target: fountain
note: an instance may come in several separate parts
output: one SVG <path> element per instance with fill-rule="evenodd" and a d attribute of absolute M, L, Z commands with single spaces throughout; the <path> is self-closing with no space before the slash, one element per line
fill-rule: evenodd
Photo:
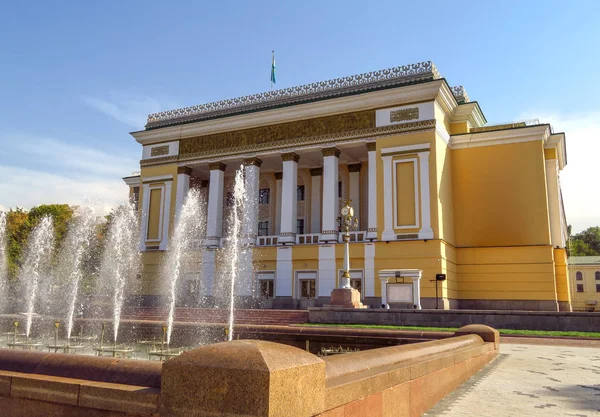
<path fill-rule="evenodd" d="M 29 344 L 29 339 L 31 335 L 31 327 L 37 300 L 39 295 L 38 291 L 41 279 L 49 276 L 49 269 L 54 243 L 53 219 L 49 216 L 44 216 L 33 230 L 28 243 L 26 252 L 25 261 L 19 275 L 19 281 L 26 284 L 26 327 L 25 332 L 27 341 L 24 343 Z"/>
<path fill-rule="evenodd" d="M 124 302 L 125 284 L 132 283 L 139 269 L 139 251 L 138 247 L 139 239 L 138 233 L 139 227 L 135 207 L 131 204 L 127 204 L 118 207 L 114 212 L 109 226 L 101 262 L 99 277 L 100 291 L 110 296 L 112 300 L 113 328 L 113 340 L 115 347 L 117 342 L 121 316 Z"/>
<path fill-rule="evenodd" d="M 91 245 L 94 238 L 94 233 L 97 222 L 94 210 L 91 206 L 84 206 L 78 210 L 77 216 L 71 224 L 66 238 L 61 248 L 61 263 L 68 281 L 69 288 L 68 305 L 66 316 L 66 323 L 67 343 L 69 342 L 73 328 L 76 306 L 79 293 L 80 282 L 83 276 L 83 266 L 84 258 Z"/>
<path fill-rule="evenodd" d="M 205 229 L 205 222 L 204 205 L 201 194 L 197 189 L 190 189 L 186 198 L 177 216 L 175 228 L 169 251 L 167 257 L 164 273 L 168 278 L 168 314 L 166 330 L 166 343 L 167 347 L 170 345 L 176 304 L 178 287 L 183 273 L 184 263 L 186 257 L 202 256 L 196 252 L 191 250 L 193 242 L 201 238 L 202 233 Z M 201 277 L 198 276 L 198 282 L 201 282 Z"/>
<path fill-rule="evenodd" d="M 241 234 L 244 211 L 246 189 L 243 176 L 243 166 L 236 173 L 234 186 L 233 199 L 233 205 L 230 212 L 227 236 L 225 250 L 225 257 L 228 261 L 228 268 L 225 269 L 229 279 L 227 282 L 229 287 L 229 313 L 227 339 L 229 341 L 233 340 L 234 306 L 235 308 L 235 292 L 236 280 L 240 271 L 240 265 L 239 258 L 241 247 Z"/>

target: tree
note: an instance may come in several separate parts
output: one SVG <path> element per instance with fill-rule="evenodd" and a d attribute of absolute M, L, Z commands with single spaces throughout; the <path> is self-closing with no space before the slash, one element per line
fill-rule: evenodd
<path fill-rule="evenodd" d="M 570 236 L 570 256 L 600 256 L 600 229 L 599 225 L 594 227 L 591 227 L 573 236 Z M 569 226 L 569 231 L 571 230 Z"/>

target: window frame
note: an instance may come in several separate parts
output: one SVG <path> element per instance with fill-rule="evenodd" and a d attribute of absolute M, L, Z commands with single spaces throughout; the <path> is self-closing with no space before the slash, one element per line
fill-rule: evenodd
<path fill-rule="evenodd" d="M 581 271 L 577 271 L 576 274 L 576 281 L 583 281 L 583 273 Z"/>
<path fill-rule="evenodd" d="M 267 220 L 263 221 L 259 221 L 258 223 L 257 234 L 259 236 L 268 236 L 269 234 L 269 221 Z M 265 234 L 261 234 L 261 230 L 266 230 Z M 260 226 L 265 226 L 263 227 Z"/>
<path fill-rule="evenodd" d="M 305 185 L 298 185 L 297 188 L 296 193 L 297 191 L 296 198 L 297 196 L 297 201 L 305 201 L 306 197 L 305 191 L 306 191 Z"/>
<path fill-rule="evenodd" d="M 576 284 L 576 291 L 577 293 L 581 293 L 585 292 L 585 291 L 583 283 L 579 284 Z"/>
<path fill-rule="evenodd" d="M 259 204 L 263 204 L 266 205 L 270 204 L 270 188 L 262 188 L 260 189 L 259 190 Z M 267 196 L 266 197 L 266 198 L 263 197 Z M 262 201 L 265 200 L 267 201 Z"/>

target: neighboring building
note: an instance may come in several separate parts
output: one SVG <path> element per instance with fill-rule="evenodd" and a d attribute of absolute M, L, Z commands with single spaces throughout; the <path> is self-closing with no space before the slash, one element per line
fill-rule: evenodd
<path fill-rule="evenodd" d="M 600 256 L 570 256 L 568 260 L 569 275 L 571 279 L 572 307 L 574 311 L 600 311 Z"/>
<path fill-rule="evenodd" d="M 344 246 L 338 243 L 338 209 L 342 200 L 350 199 L 360 221 L 350 249 L 353 285 L 360 289 L 366 305 L 381 306 L 383 282 L 402 282 L 404 278 L 379 279 L 380 270 L 413 269 L 421 271 L 421 306 L 432 309 L 436 301 L 435 274 L 444 273 L 448 279 L 438 283 L 441 308 L 486 309 L 571 310 L 565 248 L 566 226 L 558 174 L 566 164 L 565 135 L 535 121 L 488 126 L 478 103 L 470 101 L 463 87 L 451 87 L 431 62 L 426 62 L 150 115 L 145 130 L 131 133 L 142 146 L 141 176 L 125 178 L 133 193 L 139 192 L 143 249 L 142 296 L 147 304 L 160 295 L 159 277 L 162 252 L 167 249 L 176 213 L 190 187 L 200 187 L 208 196 L 206 245 L 201 268 L 202 291 L 209 294 L 220 269 L 218 254 L 235 170 L 244 163 L 251 201 L 256 200 L 257 220 L 247 232 L 254 244 L 255 291 L 270 299 L 273 307 L 294 307 L 326 304 L 341 274 Z"/>

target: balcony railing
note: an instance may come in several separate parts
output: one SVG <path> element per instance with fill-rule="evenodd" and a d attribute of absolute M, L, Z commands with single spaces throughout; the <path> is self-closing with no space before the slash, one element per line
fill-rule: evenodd
<path fill-rule="evenodd" d="M 316 244 L 320 243 L 320 233 L 315 233 L 313 234 L 299 234 L 295 236 L 295 242 L 297 245 Z M 279 235 L 269 235 L 267 236 L 257 236 L 256 246 L 274 246 L 278 245 Z M 362 242 L 366 241 L 367 231 L 356 231 L 354 232 L 350 232 L 350 242 Z M 338 240 L 340 244 L 344 241 L 340 233 L 340 235 Z"/>

